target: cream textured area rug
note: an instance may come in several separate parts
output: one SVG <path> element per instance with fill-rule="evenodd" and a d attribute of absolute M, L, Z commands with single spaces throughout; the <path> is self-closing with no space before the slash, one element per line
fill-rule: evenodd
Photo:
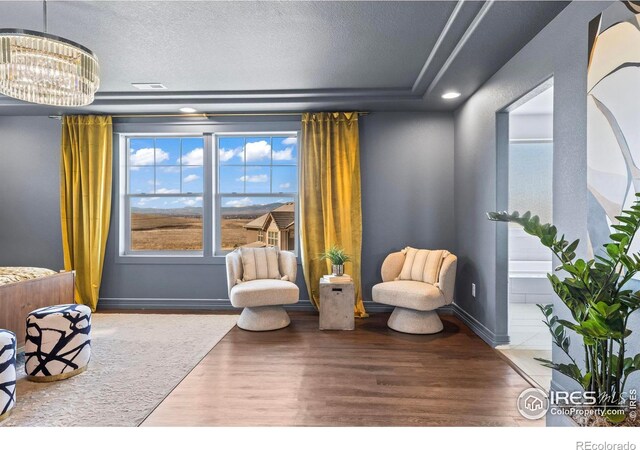
<path fill-rule="evenodd" d="M 92 358 L 87 371 L 67 380 L 49 383 L 32 383 L 24 378 L 23 358 L 18 368 L 17 403 L 11 415 L 0 426 L 138 426 L 170 392 L 226 334 L 236 323 L 238 316 L 234 315 L 94 314 L 92 320 Z"/>

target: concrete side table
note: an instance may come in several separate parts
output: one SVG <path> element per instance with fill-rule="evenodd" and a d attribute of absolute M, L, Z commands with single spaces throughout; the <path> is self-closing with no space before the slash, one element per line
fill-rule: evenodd
<path fill-rule="evenodd" d="M 321 279 L 320 282 L 320 317 L 319 328 L 322 330 L 352 330 L 355 328 L 354 319 L 355 295 L 355 290 L 353 282 L 331 282 Z"/>

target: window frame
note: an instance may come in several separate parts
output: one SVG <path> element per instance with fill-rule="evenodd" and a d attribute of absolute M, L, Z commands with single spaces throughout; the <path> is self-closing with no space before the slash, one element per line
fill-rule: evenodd
<path fill-rule="evenodd" d="M 205 203 L 211 200 L 206 198 L 208 173 L 207 164 L 207 137 L 205 133 L 154 133 L 152 134 L 131 134 L 123 135 L 124 141 L 124 151 L 121 155 L 124 165 L 124 191 L 120 193 L 124 201 L 124 208 L 120 211 L 124 216 L 121 225 L 124 229 L 121 256 L 175 256 L 200 257 L 206 254 L 206 238 L 207 222 L 212 220 L 207 218 Z M 154 139 L 154 147 L 157 138 L 203 138 L 203 193 L 130 193 L 130 140 L 135 139 Z M 131 217 L 131 198 L 184 198 L 192 198 L 202 197 L 202 250 L 134 250 L 130 247 L 132 242 Z M 154 165 L 142 166 L 137 167 L 154 167 L 154 191 L 157 176 L 156 174 L 157 168 L 163 165 L 157 165 L 154 160 Z M 182 171 L 180 176 L 182 185 Z"/>
<path fill-rule="evenodd" d="M 299 202 L 300 180 L 300 131 L 297 130 L 293 131 L 287 131 L 271 132 L 265 131 L 221 132 L 212 134 L 214 148 L 212 149 L 214 158 L 215 183 L 213 187 L 215 191 L 214 204 L 214 256 L 224 256 L 234 250 L 222 249 L 221 244 L 222 231 L 221 230 L 221 211 L 222 197 L 228 198 L 261 197 L 267 198 L 276 197 L 291 198 L 294 204 L 294 214 L 295 240 L 293 253 L 297 256 L 299 255 Z M 224 193 L 220 192 L 218 176 L 220 166 L 219 157 L 218 138 L 231 137 L 262 137 L 267 135 L 271 138 L 290 137 L 295 136 L 297 140 L 296 179 L 296 183 L 297 187 L 296 192 L 281 192 L 259 193 L 244 192 L 242 193 Z M 272 167 L 289 167 L 294 165 L 273 165 L 272 162 L 268 165 L 263 165 L 270 168 L 270 183 L 273 183 L 272 174 Z M 265 243 L 268 245 L 268 233 L 267 231 Z M 232 167 L 237 165 L 224 165 L 227 167 Z"/>
<path fill-rule="evenodd" d="M 290 117 L 267 116 L 252 118 L 251 122 L 244 117 L 230 117 L 189 120 L 180 119 L 150 118 L 119 119 L 114 122 L 113 141 L 114 145 L 113 196 L 113 211 L 111 239 L 109 244 L 113 249 L 115 264 L 224 265 L 226 252 L 216 252 L 215 238 L 219 236 L 215 200 L 217 189 L 217 151 L 214 140 L 219 135 L 275 136 L 286 135 L 296 135 L 298 139 L 298 191 L 295 195 L 295 219 L 296 223 L 295 252 L 299 256 L 299 225 L 300 141 L 301 124 L 299 120 Z M 153 251 L 125 253 L 125 243 L 129 242 L 125 236 L 125 211 L 129 206 L 126 201 L 128 151 L 126 139 L 130 137 L 177 137 L 204 136 L 204 146 L 203 222 L 203 252 L 197 251 L 189 253 L 181 251 Z M 271 196 L 277 194 L 265 194 Z"/>
<path fill-rule="evenodd" d="M 267 233 L 268 233 L 267 240 L 267 245 L 275 245 L 273 246 L 279 245 L 279 240 L 278 231 L 274 231 L 268 230 Z M 276 242 L 272 244 L 271 241 L 272 241 Z"/>

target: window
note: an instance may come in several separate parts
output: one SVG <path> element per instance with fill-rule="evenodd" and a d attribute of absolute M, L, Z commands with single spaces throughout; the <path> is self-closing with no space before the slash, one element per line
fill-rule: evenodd
<path fill-rule="evenodd" d="M 218 132 L 216 126 L 188 127 L 199 132 L 177 134 L 174 126 L 162 128 L 155 135 L 148 125 L 141 135 L 123 131 L 120 141 L 121 190 L 120 195 L 120 256 L 170 256 L 213 257 L 243 246 L 261 247 L 274 244 L 284 250 L 295 251 L 298 192 L 298 151 L 297 132 L 259 133 L 254 134 L 242 133 Z M 226 124 L 224 128 L 241 129 L 246 127 Z M 275 124 L 277 130 L 283 124 Z M 176 259 L 166 259 L 173 263 Z"/>
<path fill-rule="evenodd" d="M 283 250 L 294 250 L 295 242 L 294 235 L 298 185 L 297 162 L 297 134 L 286 135 L 219 135 L 216 141 L 218 164 L 217 218 L 218 230 L 218 251 L 225 252 L 241 246 L 264 246 L 264 232 L 268 229 L 266 245 L 277 245 Z M 283 230 L 289 230 L 290 237 L 283 243 L 279 242 L 278 235 Z"/>
<path fill-rule="evenodd" d="M 203 211 L 204 173 L 203 166 L 204 140 L 202 136 L 173 137 L 131 137 L 127 139 L 127 186 L 125 203 L 126 207 L 125 253 L 170 252 L 203 252 Z"/>

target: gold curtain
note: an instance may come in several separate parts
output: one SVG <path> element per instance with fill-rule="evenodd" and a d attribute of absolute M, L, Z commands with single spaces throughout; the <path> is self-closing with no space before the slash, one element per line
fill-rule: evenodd
<path fill-rule="evenodd" d="M 311 300 L 315 307 L 319 306 L 319 280 L 324 275 L 330 273 L 330 262 L 319 260 L 318 255 L 333 245 L 342 246 L 352 258 L 351 262 L 346 264 L 345 273 L 350 274 L 354 280 L 356 296 L 355 316 L 360 317 L 367 316 L 362 300 L 361 285 L 361 251 L 362 229 L 358 113 L 305 113 L 302 117 L 301 186 L 300 203 L 302 260 L 304 276 Z"/>
<path fill-rule="evenodd" d="M 98 302 L 107 237 L 109 230 L 111 207 L 112 177 L 112 120 L 110 116 L 64 116 L 62 127 L 61 160 L 61 220 L 65 270 L 76 270 L 75 301 L 91 307 L 94 312 Z"/>

